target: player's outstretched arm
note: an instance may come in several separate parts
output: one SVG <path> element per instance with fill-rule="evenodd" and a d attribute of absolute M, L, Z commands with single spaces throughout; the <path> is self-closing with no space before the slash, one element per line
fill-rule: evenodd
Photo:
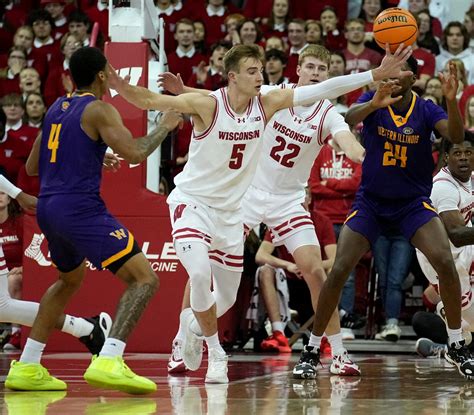
<path fill-rule="evenodd" d="M 127 80 L 119 76 L 113 67 L 109 64 L 108 69 L 109 76 L 108 81 L 109 87 L 116 90 L 122 97 L 132 104 L 141 109 L 147 110 L 150 109 L 161 111 L 175 110 L 187 114 L 196 114 L 195 108 L 192 104 L 192 98 L 190 99 L 178 96 L 177 97 L 167 95 L 157 94 L 143 87 L 130 85 Z"/>
<path fill-rule="evenodd" d="M 369 71 L 331 78 L 315 85 L 309 85 L 287 90 L 285 89 L 272 91 L 263 97 L 263 102 L 267 112 L 268 117 L 278 110 L 294 106 L 306 105 L 310 105 L 319 100 L 324 99 L 334 99 L 342 95 L 369 84 L 375 81 L 379 81 L 390 78 L 398 78 L 398 77 L 412 74 L 412 72 L 403 70 L 402 68 L 412 52 L 411 47 L 404 48 L 402 43 L 393 55 L 390 51 L 387 44 L 386 54 L 379 67 Z"/>
<path fill-rule="evenodd" d="M 192 88 L 185 85 L 179 73 L 176 75 L 170 72 L 163 72 L 158 78 L 158 86 L 163 88 L 167 91 L 175 95 L 180 95 L 184 93 L 198 93 L 202 95 L 209 95 L 212 91 L 204 89 Z"/>
<path fill-rule="evenodd" d="M 337 147 L 345 153 L 347 157 L 356 163 L 362 163 L 365 157 L 365 150 L 363 146 L 359 143 L 353 133 L 349 131 L 340 131 L 333 136 L 333 140 Z"/>
<path fill-rule="evenodd" d="M 2 175 L 0 175 L 0 191 L 6 193 L 11 199 L 16 199 L 22 208 L 26 210 L 35 210 L 37 205 L 37 198 L 24 192 L 19 188 L 14 185 L 7 179 Z"/>
<path fill-rule="evenodd" d="M 158 122 L 156 129 L 146 136 L 134 139 L 130 131 L 125 127 L 117 110 L 111 105 L 101 101 L 97 101 L 87 107 L 83 117 L 84 130 L 92 137 L 101 137 L 106 144 L 117 154 L 129 162 L 135 164 L 139 163 L 146 159 L 164 140 L 170 132 L 176 128 L 182 121 L 182 115 L 174 111 L 165 112 Z"/>
<path fill-rule="evenodd" d="M 379 85 L 375 94 L 371 100 L 366 102 L 352 105 L 347 112 L 345 116 L 345 121 L 350 125 L 355 125 L 366 119 L 370 114 L 378 109 L 392 105 L 402 98 L 402 96 L 392 97 L 392 93 L 396 92 L 400 87 L 397 81 L 382 81 Z"/>

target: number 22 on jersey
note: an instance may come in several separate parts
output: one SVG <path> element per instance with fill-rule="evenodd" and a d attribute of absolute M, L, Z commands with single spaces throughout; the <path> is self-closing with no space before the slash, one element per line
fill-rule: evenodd
<path fill-rule="evenodd" d="M 50 134 L 48 140 L 48 149 L 51 150 L 51 155 L 50 162 L 55 164 L 56 160 L 57 152 L 59 145 L 59 138 L 62 125 L 63 124 L 52 124 Z"/>

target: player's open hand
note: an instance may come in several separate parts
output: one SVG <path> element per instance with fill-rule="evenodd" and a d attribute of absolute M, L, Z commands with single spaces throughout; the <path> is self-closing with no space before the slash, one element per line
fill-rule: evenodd
<path fill-rule="evenodd" d="M 301 272 L 296 265 L 297 264 L 289 263 L 286 268 L 287 271 L 294 274 L 300 279 L 304 278 Z"/>
<path fill-rule="evenodd" d="M 118 171 L 120 169 L 121 165 L 121 159 L 115 154 L 110 152 L 106 152 L 104 156 L 103 165 L 104 170 L 109 171 L 114 173 Z"/>
<path fill-rule="evenodd" d="M 182 128 L 184 120 L 183 121 L 183 116 L 182 114 L 178 112 L 173 110 L 171 110 L 163 112 L 159 120 L 159 125 L 165 128 L 169 131 L 173 131 L 176 127 Z"/>
<path fill-rule="evenodd" d="M 37 200 L 37 198 L 24 192 L 20 192 L 20 193 L 16 198 L 17 201 L 24 210 L 32 212 L 36 212 Z"/>
<path fill-rule="evenodd" d="M 373 70 L 373 76 L 375 81 L 385 80 L 392 78 L 399 78 L 404 76 L 408 76 L 414 74 L 410 71 L 402 70 L 406 62 L 411 55 L 412 54 L 412 50 L 411 46 L 406 47 L 405 48 L 403 42 L 392 55 L 390 51 L 389 45 L 386 43 L 386 53 L 379 67 Z"/>
<path fill-rule="evenodd" d="M 181 77 L 179 73 L 176 75 L 170 72 L 165 72 L 158 76 L 158 86 L 175 95 L 181 95 L 184 91 L 184 84 Z"/>
<path fill-rule="evenodd" d="M 113 67 L 109 62 L 107 66 L 108 76 L 108 86 L 113 89 L 120 91 L 120 88 L 128 84 L 130 80 L 130 76 L 128 75 L 124 78 L 120 77 L 114 67 Z"/>
<path fill-rule="evenodd" d="M 401 88 L 398 81 L 382 81 L 379 85 L 373 98 L 372 97 L 371 105 L 377 109 L 386 107 L 395 103 L 402 98 L 402 96 L 392 97 L 392 94 L 397 92 Z"/>
<path fill-rule="evenodd" d="M 445 96 L 446 100 L 451 101 L 455 100 L 459 86 L 458 73 L 456 65 L 452 61 L 449 64 L 449 73 L 439 73 L 439 78 L 441 82 L 443 95 Z"/>

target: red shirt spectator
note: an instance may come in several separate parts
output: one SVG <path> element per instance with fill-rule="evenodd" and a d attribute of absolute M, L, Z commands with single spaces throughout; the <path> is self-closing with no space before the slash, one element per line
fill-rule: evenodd
<path fill-rule="evenodd" d="M 209 47 L 226 36 L 226 32 L 225 19 L 229 14 L 238 12 L 238 9 L 230 3 L 224 5 L 222 0 L 210 0 L 207 5 L 206 5 L 198 11 L 198 15 L 196 16 L 196 20 L 201 20 L 204 24 L 206 28 L 206 43 Z M 217 6 L 211 3 L 221 3 L 221 5 Z"/>
<path fill-rule="evenodd" d="M 245 17 L 253 19 L 260 20 L 269 16 L 272 10 L 273 0 L 246 0 L 245 4 L 242 11 Z"/>
<path fill-rule="evenodd" d="M 96 21 L 99 25 L 99 29 L 102 34 L 104 38 L 104 42 L 109 40 L 108 26 L 109 24 L 109 16 L 108 3 L 104 3 L 99 0 L 97 3 L 90 7 L 85 10 L 85 12 L 91 21 L 93 25 Z"/>
<path fill-rule="evenodd" d="M 21 216 L 10 216 L 2 223 L 0 223 L 0 241 L 5 257 L 7 268 L 10 270 L 14 268 L 22 266 L 23 250 L 22 243 L 23 245 L 23 217 Z M 4 208 L 8 210 L 8 205 Z"/>

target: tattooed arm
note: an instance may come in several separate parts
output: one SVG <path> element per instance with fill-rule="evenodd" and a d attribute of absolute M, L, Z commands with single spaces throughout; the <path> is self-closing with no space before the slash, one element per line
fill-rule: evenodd
<path fill-rule="evenodd" d="M 95 101 L 86 108 L 83 115 L 82 124 L 85 132 L 94 140 L 102 139 L 114 152 L 129 162 L 135 164 L 142 162 L 162 143 L 169 133 L 182 123 L 183 119 L 181 114 L 174 111 L 165 111 L 157 123 L 157 127 L 150 133 L 146 136 L 134 139 L 131 133 L 124 125 L 119 113 L 113 106 L 102 101 Z"/>

